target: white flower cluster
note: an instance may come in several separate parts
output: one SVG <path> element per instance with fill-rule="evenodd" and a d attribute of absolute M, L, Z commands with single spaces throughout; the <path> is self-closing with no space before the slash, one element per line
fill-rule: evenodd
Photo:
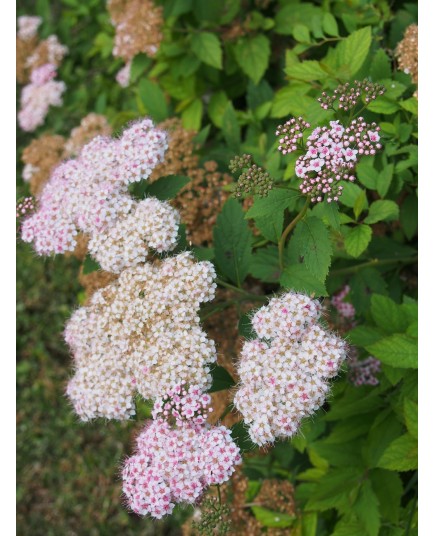
<path fill-rule="evenodd" d="M 245 342 L 242 350 L 238 371 L 240 378 L 240 386 L 234 398 L 234 404 L 242 414 L 245 422 L 249 427 L 249 434 L 253 442 L 261 446 L 271 442 L 280 437 L 292 437 L 296 432 L 302 419 L 311 414 L 323 404 L 329 388 L 328 380 L 336 375 L 346 354 L 346 345 L 344 341 L 324 329 L 317 323 L 321 310 L 319 302 L 301 294 L 290 292 L 280 297 L 271 299 L 268 305 L 258 310 L 252 319 L 252 324 L 260 339 Z"/>
<path fill-rule="evenodd" d="M 78 309 L 67 324 L 65 338 L 73 353 L 76 371 L 67 388 L 67 393 L 82 420 L 103 417 L 117 419 L 127 419 L 135 413 L 133 400 L 136 390 L 146 399 L 157 397 L 179 383 L 196 385 L 204 391 L 211 385 L 210 365 L 216 361 L 215 345 L 201 328 L 197 311 L 201 303 L 212 300 L 215 292 L 215 270 L 210 262 L 196 262 L 190 253 L 184 253 L 163 260 L 160 265 L 147 263 L 124 270 L 117 281 L 95 293 L 89 305 Z"/>
<path fill-rule="evenodd" d="M 42 21 L 41 17 L 35 16 L 19 16 L 18 19 L 18 28 L 17 37 L 25 41 L 31 40 L 33 38 L 37 35 L 37 31 Z"/>
<path fill-rule="evenodd" d="M 98 262 L 104 270 L 119 273 L 124 269 L 146 261 L 149 246 L 160 253 L 174 249 L 177 242 L 177 233 L 180 219 L 179 213 L 168 204 L 153 198 L 149 198 L 133 204 L 129 214 L 120 218 L 114 226 L 93 236 L 89 243 L 89 252 Z"/>
<path fill-rule="evenodd" d="M 80 230 L 91 237 L 90 249 L 105 270 L 116 272 L 145 260 L 150 246 L 159 252 L 172 250 L 175 246 L 179 223 L 179 213 L 167 203 L 151 198 L 138 202 L 134 201 L 128 190 L 128 184 L 140 180 L 146 180 L 156 165 L 162 162 L 167 145 L 166 133 L 154 127 L 152 121 L 145 119 L 134 124 L 124 132 L 119 140 L 98 136 L 85 145 L 77 158 L 67 161 L 56 168 L 40 196 L 38 212 L 23 222 L 22 237 L 24 241 L 33 242 L 38 254 L 62 253 L 75 250 L 76 236 Z"/>

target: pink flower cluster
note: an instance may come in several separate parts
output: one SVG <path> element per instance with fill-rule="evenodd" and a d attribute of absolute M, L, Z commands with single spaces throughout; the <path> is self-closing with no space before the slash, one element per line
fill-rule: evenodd
<path fill-rule="evenodd" d="M 62 106 L 62 95 L 66 88 L 64 82 L 54 80 L 57 72 L 55 65 L 50 64 L 46 64 L 33 70 L 31 74 L 31 82 L 23 88 L 21 95 L 21 108 L 18 114 L 18 121 L 21 128 L 25 131 L 29 132 L 34 130 L 39 126 L 43 124 L 50 106 Z"/>
<path fill-rule="evenodd" d="M 360 361 L 357 356 L 357 351 L 348 360 L 348 379 L 356 386 L 368 385 L 375 386 L 379 384 L 379 381 L 377 375 L 381 370 L 381 362 L 375 358 L 371 356 Z"/>
<path fill-rule="evenodd" d="M 25 41 L 28 41 L 35 37 L 37 33 L 38 28 L 42 22 L 41 18 L 37 16 L 19 16 L 18 19 L 18 28 L 17 37 Z"/>
<path fill-rule="evenodd" d="M 135 123 L 125 130 L 120 140 L 98 136 L 86 145 L 76 158 L 65 162 L 56 168 L 40 196 L 38 212 L 23 222 L 22 237 L 25 242 L 33 242 L 37 253 L 45 255 L 75 250 L 77 232 L 85 232 L 91 237 L 90 247 L 91 251 L 107 271 L 118 272 L 127 267 L 143 261 L 147 255 L 149 246 L 160 252 L 171 250 L 175 247 L 179 220 L 178 212 L 167 203 L 150 198 L 137 202 L 131 196 L 127 188 L 130 183 L 147 179 L 156 165 L 162 162 L 167 145 L 166 133 L 154 127 L 151 120 L 146 119 Z"/>
<path fill-rule="evenodd" d="M 351 121 L 350 125 L 345 128 L 337 121 L 331 121 L 329 127 L 316 127 L 307 139 L 307 152 L 297 159 L 295 169 L 297 177 L 303 179 L 300 189 L 302 193 L 311 196 L 313 202 L 320 202 L 325 200 L 329 203 L 333 201 L 338 201 L 346 181 L 353 182 L 356 178 L 353 171 L 359 158 L 364 155 L 374 155 L 381 148 L 379 132 L 380 128 L 374 123 L 367 123 L 360 117 Z"/>
<path fill-rule="evenodd" d="M 16 205 L 16 219 L 21 218 L 27 214 L 28 214 L 32 213 L 35 209 L 35 205 L 34 200 L 32 197 L 26 197 Z"/>
<path fill-rule="evenodd" d="M 310 123 L 304 121 L 301 116 L 297 119 L 293 118 L 284 123 L 285 124 L 277 126 L 276 134 L 279 138 L 279 144 L 278 149 L 284 155 L 288 154 L 298 149 L 299 145 L 303 138 L 303 133 L 305 129 L 310 128 Z"/>
<path fill-rule="evenodd" d="M 206 409 L 210 402 L 210 395 L 200 393 L 202 388 L 192 385 L 188 390 L 178 385 L 161 398 L 156 401 L 153 415 L 154 419 L 142 432 L 137 439 L 136 453 L 125 461 L 122 473 L 124 494 L 131 509 L 139 515 L 149 515 L 158 519 L 172 512 L 176 503 L 194 504 L 200 497 L 208 486 L 222 483 L 228 480 L 241 460 L 240 451 L 231 437 L 230 430 L 223 426 L 211 426 L 204 421 Z"/>
<path fill-rule="evenodd" d="M 344 300 L 348 295 L 350 291 L 349 285 L 345 285 L 338 293 L 334 294 L 331 300 L 332 305 L 335 307 L 338 313 L 343 319 L 351 321 L 355 319 L 355 309 L 353 305 L 349 302 Z"/>
<path fill-rule="evenodd" d="M 252 320 L 252 325 L 260 339 L 245 342 L 241 354 L 238 370 L 240 385 L 234 398 L 234 403 L 249 428 L 249 435 L 253 442 L 259 445 L 270 443 L 279 437 L 291 437 L 296 433 L 303 418 L 311 414 L 323 404 L 329 389 L 329 380 L 337 374 L 346 354 L 346 345 L 343 340 L 321 327 L 318 322 L 321 310 L 319 302 L 301 294 L 290 292 L 280 297 L 271 299 L 268 305 L 258 309 Z"/>

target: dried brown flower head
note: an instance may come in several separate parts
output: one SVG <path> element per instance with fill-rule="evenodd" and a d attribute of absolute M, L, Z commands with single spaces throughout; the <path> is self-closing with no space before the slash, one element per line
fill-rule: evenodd
<path fill-rule="evenodd" d="M 82 119 L 79 126 L 72 129 L 69 140 L 65 143 L 65 151 L 68 156 L 73 156 L 77 155 L 81 148 L 95 137 L 98 135 L 105 136 L 110 136 L 112 133 L 112 128 L 109 124 L 105 116 L 94 113 L 90 113 Z"/>
<path fill-rule="evenodd" d="M 162 7 L 157 6 L 150 0 L 108 0 L 108 10 L 116 31 L 113 52 L 113 56 L 120 57 L 126 61 L 130 60 L 139 53 L 142 52 L 150 56 L 154 56 L 158 49 L 162 40 L 163 11 Z"/>
<path fill-rule="evenodd" d="M 398 61 L 398 68 L 408 74 L 410 74 L 414 83 L 418 85 L 418 28 L 417 24 L 411 24 L 406 30 L 402 41 L 398 45 L 395 52 L 395 55 Z M 417 98 L 417 90 L 415 95 Z"/>
<path fill-rule="evenodd" d="M 21 84 L 26 84 L 29 80 L 30 73 L 30 69 L 28 63 L 28 59 L 32 54 L 37 46 L 38 39 L 36 36 L 30 39 L 23 39 L 19 37 L 16 38 L 16 75 L 17 81 Z"/>

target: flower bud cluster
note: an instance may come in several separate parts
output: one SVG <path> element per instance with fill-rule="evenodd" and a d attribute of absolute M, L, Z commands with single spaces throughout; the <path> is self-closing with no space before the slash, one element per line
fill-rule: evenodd
<path fill-rule="evenodd" d="M 252 325 L 259 338 L 245 343 L 242 350 L 238 370 L 240 385 L 234 397 L 234 403 L 249 428 L 249 435 L 253 442 L 259 445 L 265 445 L 280 437 L 292 437 L 297 431 L 302 419 L 321 407 L 329 390 L 329 380 L 337 374 L 346 354 L 346 345 L 344 341 L 322 327 L 318 322 L 321 310 L 319 302 L 301 294 L 290 292 L 280 297 L 271 299 L 268 305 L 258 309 L 252 320 Z"/>
<path fill-rule="evenodd" d="M 350 291 L 350 285 L 345 285 L 338 293 L 334 294 L 331 300 L 331 304 L 335 307 L 338 313 L 343 319 L 351 321 L 355 319 L 355 309 L 352 303 L 344 300 L 348 295 Z"/>
<path fill-rule="evenodd" d="M 66 88 L 65 83 L 61 81 L 55 81 L 54 79 L 57 73 L 55 65 L 49 63 L 33 70 L 31 74 L 30 84 L 26 85 L 22 90 L 21 97 L 20 110 L 18 114 L 18 121 L 20 126 L 24 131 L 31 132 L 44 123 L 45 118 L 49 110 L 50 106 L 62 106 L 62 95 Z"/>
<path fill-rule="evenodd" d="M 337 108 L 344 111 L 348 111 L 356 106 L 362 99 L 367 104 L 384 94 L 385 90 L 384 86 L 370 81 L 367 79 L 360 81 L 355 81 L 351 84 L 347 82 L 338 86 L 330 96 L 324 91 L 318 99 L 323 109 L 334 109 L 335 102 L 337 102 Z"/>
<path fill-rule="evenodd" d="M 177 383 L 194 384 L 204 391 L 211 385 L 210 367 L 216 360 L 216 350 L 213 341 L 209 340 L 200 326 L 198 311 L 200 304 L 213 299 L 216 286 L 214 282 L 215 272 L 212 264 L 208 262 L 195 262 L 190 252 L 164 259 L 160 265 L 147 263 L 124 270 L 117 281 L 98 291 L 93 295 L 88 306 L 78 309 L 66 325 L 65 338 L 73 353 L 76 371 L 68 386 L 67 393 L 81 419 L 86 420 L 98 417 L 118 419 L 127 419 L 135 413 L 133 400 L 136 390 L 146 399 L 158 397 L 161 393 L 170 391 Z"/>
<path fill-rule="evenodd" d="M 21 218 L 27 214 L 31 213 L 35 210 L 35 206 L 34 199 L 31 197 L 27 197 L 18 202 L 18 203 L 16 207 L 16 219 Z"/>
<path fill-rule="evenodd" d="M 279 143 L 278 150 L 282 152 L 283 156 L 297 150 L 303 137 L 303 132 L 310 127 L 310 123 L 304 121 L 302 117 L 297 118 L 299 119 L 292 118 L 283 124 L 278 126 L 276 132 L 276 136 L 279 137 Z"/>
<path fill-rule="evenodd" d="M 379 132 L 380 128 L 374 123 L 368 123 L 360 117 L 351 121 L 349 127 L 344 127 L 337 121 L 331 121 L 328 127 L 316 127 L 307 139 L 307 150 L 305 154 L 298 158 L 295 168 L 296 174 L 302 181 L 300 188 L 303 194 L 311 196 L 312 202 L 320 202 L 324 200 L 328 202 L 337 201 L 342 193 L 346 181 L 354 182 L 356 178 L 354 171 L 358 159 L 364 155 L 375 155 L 381 148 Z"/>
<path fill-rule="evenodd" d="M 33 242 L 37 252 L 44 255 L 74 251 L 79 230 L 91 237 L 91 250 L 101 262 L 105 270 L 116 272 L 145 259 L 150 246 L 160 252 L 170 250 L 175 246 L 179 220 L 178 212 L 166 203 L 151 198 L 136 203 L 127 189 L 130 183 L 147 179 L 156 165 L 162 161 L 167 147 L 167 138 L 164 132 L 154 127 L 152 121 L 146 119 L 129 126 L 119 140 L 98 136 L 85 145 L 76 159 L 69 160 L 57 167 L 40 195 L 38 212 L 23 222 L 22 237 L 25 242 Z"/>
<path fill-rule="evenodd" d="M 348 360 L 348 380 L 356 386 L 368 385 L 375 386 L 379 384 L 379 381 L 377 375 L 381 370 L 381 362 L 372 356 L 362 360 L 359 360 L 356 352 Z"/>
<path fill-rule="evenodd" d="M 228 167 L 231 172 L 235 174 L 238 171 L 242 171 L 237 181 L 234 194 L 236 197 L 240 197 L 246 194 L 256 194 L 260 197 L 266 197 L 274 185 L 274 181 L 267 171 L 253 163 L 251 155 L 245 154 L 241 156 L 235 156 L 230 162 Z"/>
<path fill-rule="evenodd" d="M 231 437 L 230 430 L 223 426 L 212 426 L 204 422 L 204 414 L 210 402 L 209 395 L 201 394 L 202 387 L 193 385 L 187 390 L 178 384 L 171 391 L 156 400 L 152 423 L 147 426 L 138 437 L 135 454 L 126 460 L 122 470 L 123 490 L 130 508 L 139 515 L 149 515 L 158 519 L 172 512 L 176 503 L 194 504 L 201 496 L 208 486 L 222 483 L 228 480 L 241 460 L 240 451 Z M 176 424 L 170 422 L 174 417 Z"/>

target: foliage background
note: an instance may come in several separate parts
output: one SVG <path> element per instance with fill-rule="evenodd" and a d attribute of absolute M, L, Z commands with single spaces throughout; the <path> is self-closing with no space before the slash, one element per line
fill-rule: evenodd
<path fill-rule="evenodd" d="M 410 76 L 397 70 L 393 53 L 407 26 L 417 20 L 417 3 L 375 1 L 259 2 L 179 0 L 164 0 L 165 27 L 163 45 L 153 61 L 141 54 L 134 59 L 131 86 L 122 90 L 113 79 L 123 62 L 112 57 L 113 29 L 103 0 L 19 1 L 17 14 L 37 14 L 43 18 L 42 37 L 55 33 L 71 50 L 61 66 L 59 78 L 68 84 L 62 109 L 51 109 L 45 125 L 36 132 L 68 134 L 90 110 L 105 114 L 117 131 L 128 121 L 149 113 L 157 122 L 176 115 L 181 117 L 185 128 L 198 130 L 203 159 L 215 159 L 224 172 L 232 155 L 249 151 L 279 184 L 295 184 L 292 160 L 277 153 L 274 133 L 277 125 L 290 115 L 302 115 L 316 125 L 331 117 L 315 103 L 320 91 L 335 87 L 337 81 L 370 78 L 385 84 L 388 93 L 366 109 L 365 118 L 380 122 L 385 150 L 375 160 L 362 162 L 358 168 L 359 184 L 347 189 L 338 213 L 316 207 L 306 216 L 327 245 L 308 269 L 296 259 L 305 256 L 304 225 L 299 225 L 289 243 L 290 266 L 299 266 L 279 273 L 276 241 L 264 220 L 274 217 L 279 228 L 302 207 L 300 200 L 289 198 L 282 204 L 278 193 L 266 202 L 255 201 L 249 216 L 262 235 L 252 237 L 239 205 L 229 201 L 225 208 L 230 224 L 226 235 L 244 236 L 245 288 L 260 281 L 265 293 L 278 289 L 278 284 L 331 295 L 348 281 L 359 324 L 348 336 L 363 356 L 373 354 L 384 363 L 379 386 L 356 388 L 347 382 L 345 372 L 335 384 L 330 403 L 303 427 L 302 435 L 264 455 L 249 457 L 244 468 L 253 488 L 265 478 L 289 479 L 296 487 L 298 518 L 287 522 L 295 534 L 323 536 L 398 536 L 416 533 L 417 477 L 416 467 L 417 409 L 415 348 L 416 322 L 417 101 Z M 17 260 L 18 300 L 18 534 L 46 535 L 177 534 L 186 511 L 181 510 L 166 522 L 150 523 L 128 513 L 120 504 L 120 482 L 115 468 L 129 451 L 136 423 L 78 423 L 63 395 L 71 364 L 61 336 L 64 322 L 80 301 L 82 291 L 76 279 L 80 263 L 72 258 L 39 259 L 24 244 L 18 244 Z M 244 282 L 235 278 L 215 235 L 215 249 L 203 254 L 215 259 L 221 279 L 236 285 Z M 240 21 L 246 32 L 232 40 L 224 39 L 224 30 Z M 20 153 L 34 135 L 18 132 L 18 177 L 21 172 Z M 265 531 L 272 523 L 267 512 L 255 512 Z M 18 198 L 27 190 L 19 180 Z"/>

